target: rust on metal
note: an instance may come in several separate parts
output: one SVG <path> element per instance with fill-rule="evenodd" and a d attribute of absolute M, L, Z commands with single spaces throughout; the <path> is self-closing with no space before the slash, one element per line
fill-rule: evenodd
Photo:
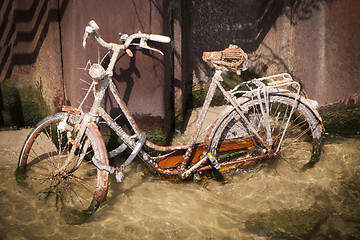
<path fill-rule="evenodd" d="M 81 113 L 79 109 L 71 106 L 63 106 L 62 109 L 62 111 L 70 113 L 76 116 L 77 116 Z"/>
<path fill-rule="evenodd" d="M 254 84 L 259 88 L 247 91 L 240 90 L 241 84 L 240 84 L 230 91 L 226 91 L 221 84 L 222 79 L 221 75 L 223 71 L 233 71 L 239 74 L 246 67 L 247 59 L 247 55 L 242 49 L 235 45 L 231 45 L 222 51 L 208 52 L 203 53 L 203 59 L 211 63 L 216 70 L 214 74 L 195 128 L 191 141 L 187 145 L 173 146 L 159 146 L 146 140 L 146 145 L 152 149 L 162 152 L 159 156 L 152 157 L 144 149 L 137 152 L 144 161 L 148 163 L 156 172 L 162 175 L 176 175 L 183 179 L 188 177 L 198 171 L 203 171 L 214 168 L 218 165 L 217 161 L 209 163 L 207 153 L 212 150 L 210 149 L 212 138 L 223 120 L 231 111 L 235 111 L 243 120 L 253 137 L 242 138 L 226 140 L 221 142 L 215 151 L 218 153 L 225 152 L 230 152 L 239 149 L 251 149 L 258 145 L 262 147 L 262 152 L 257 157 L 249 156 L 244 156 L 237 159 L 220 163 L 220 167 L 224 169 L 229 169 L 233 167 L 245 166 L 252 162 L 260 159 L 274 156 L 272 137 L 267 135 L 265 139 L 258 132 L 244 114 L 248 110 L 240 107 L 244 101 L 256 94 L 261 100 L 260 90 L 264 89 L 264 100 L 266 104 L 265 92 L 279 91 L 277 87 L 284 87 L 299 83 L 292 81 L 290 74 L 280 74 L 258 79 L 254 79 L 248 82 Z M 95 88 L 95 99 L 89 113 L 89 117 L 101 117 L 116 133 L 128 147 L 135 150 L 141 132 L 132 115 L 122 98 L 118 92 L 112 79 L 114 66 L 120 50 L 126 50 L 134 39 L 140 38 L 140 43 L 135 45 L 147 48 L 147 45 L 141 44 L 141 41 L 145 42 L 150 39 L 160 42 L 170 42 L 169 38 L 165 36 L 137 33 L 127 37 L 124 44 L 108 43 L 103 40 L 98 33 L 98 25 L 92 20 L 85 29 L 86 36 L 90 36 L 102 46 L 113 51 L 109 64 L 105 72 L 101 68 L 100 74 L 91 74 L 100 78 L 96 80 L 98 84 Z M 218 87 L 226 99 L 230 103 L 231 108 L 223 112 L 213 124 L 209 130 L 204 143 L 197 143 L 208 109 Z M 111 117 L 101 106 L 102 101 L 108 88 L 115 99 L 132 129 L 135 133 L 134 137 L 129 135 Z M 292 93 L 297 101 L 303 100 L 299 94 L 300 85 L 296 93 Z M 272 86 L 268 86 L 263 82 L 270 82 L 275 81 Z M 311 109 L 312 102 L 305 102 Z M 84 47 L 86 43 L 86 37 L 83 43 Z M 236 94 L 241 94 L 241 97 L 236 97 Z M 75 110 L 68 109 L 70 112 Z"/>
<path fill-rule="evenodd" d="M 108 155 L 107 154 L 107 150 L 101 134 L 97 126 L 94 122 L 93 122 L 87 125 L 87 127 L 91 133 L 94 137 L 95 143 L 98 148 L 100 154 L 99 158 L 101 162 L 107 165 L 109 165 Z M 108 179 L 109 172 L 102 170 L 97 169 L 97 171 L 101 171 L 99 176 L 102 180 L 103 181 L 98 181 L 98 183 L 103 183 L 103 185 L 98 185 L 94 194 L 94 199 L 96 199 L 100 203 L 105 201 L 106 196 L 107 195 L 102 192 L 107 191 L 109 183 L 109 177 Z"/>
<path fill-rule="evenodd" d="M 185 152 L 185 148 L 184 150 L 174 152 L 169 155 L 163 157 L 158 160 L 158 163 L 159 167 L 167 169 L 174 168 L 181 165 L 184 157 Z M 193 148 L 192 154 L 189 158 L 190 163 L 194 163 L 197 162 L 205 150 L 205 145 L 203 144 L 196 144 Z"/>
<path fill-rule="evenodd" d="M 225 173 L 233 170 L 233 168 L 245 167 L 249 166 L 250 164 L 258 160 L 264 159 L 266 157 L 262 155 L 260 156 L 245 158 L 243 158 L 236 160 L 220 163 L 220 172 L 224 172 Z M 208 171 L 214 168 L 212 165 L 208 165 L 201 167 L 199 170 L 200 173 L 202 173 L 206 171 Z M 238 165 L 241 164 L 240 166 Z M 236 165 L 238 166 L 235 166 Z"/>
<path fill-rule="evenodd" d="M 234 139 L 223 141 L 220 145 L 216 151 L 221 152 L 231 151 L 239 149 L 250 149 L 257 145 L 253 138 L 245 138 L 243 139 Z M 158 164 L 160 168 L 168 169 L 172 169 L 177 167 L 181 165 L 185 153 L 185 150 L 173 152 L 169 155 L 163 157 L 158 160 Z M 190 165 L 199 161 L 201 156 L 203 156 L 203 153 L 207 151 L 207 147 L 204 143 L 200 143 L 195 145 L 189 158 Z"/>
<path fill-rule="evenodd" d="M 239 75 L 240 75 L 243 68 L 243 64 L 247 61 L 248 56 L 247 55 L 241 48 L 236 45 L 230 45 L 229 47 L 221 51 L 204 52 L 203 55 L 203 60 L 207 62 L 210 62 L 215 69 L 223 71 L 231 71 L 235 72 Z"/>
<path fill-rule="evenodd" d="M 222 152 L 231 151 L 239 149 L 250 149 L 257 145 L 253 138 L 244 138 L 242 139 L 234 139 L 226 140 L 222 142 L 221 143 L 217 150 L 218 152 Z"/>

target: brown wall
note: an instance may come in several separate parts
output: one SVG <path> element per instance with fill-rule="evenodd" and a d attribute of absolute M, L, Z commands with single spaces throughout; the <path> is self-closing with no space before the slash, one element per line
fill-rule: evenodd
<path fill-rule="evenodd" d="M 0 80 L 2 86 L 9 85 L 15 91 L 22 104 L 24 100 L 28 99 L 46 110 L 44 114 L 49 114 L 59 110 L 65 102 L 74 106 L 78 106 L 86 92 L 87 84 L 79 79 L 92 82 L 84 69 L 88 61 L 97 62 L 97 47 L 90 39 L 86 50 L 82 46 L 82 37 L 86 24 L 92 19 L 96 21 L 100 27 L 100 34 L 106 41 L 119 42 L 119 32 L 131 34 L 140 31 L 148 33 L 164 34 L 168 35 L 166 4 L 161 0 L 125 0 L 121 1 L 113 0 L 102 1 L 88 0 L 48 0 L 31 1 L 23 0 L 6 0 L 0 2 L 0 11 L 2 18 L 0 24 L 1 35 L 0 40 Z M 166 57 L 154 52 L 144 51 L 134 51 L 134 57 L 130 58 L 126 55 L 121 56 L 115 68 L 114 79 L 117 86 L 133 114 L 140 119 L 145 118 L 144 122 L 150 122 L 164 129 L 168 124 L 165 113 L 171 108 L 171 99 L 169 62 L 169 45 L 163 44 L 152 44 L 166 53 Z M 113 106 L 113 99 L 107 99 L 107 106 L 115 117 L 118 113 L 117 106 Z M 3 111 L 8 111 L 7 107 L 2 107 Z M 27 109 L 19 109 L 20 113 Z M 101 49 L 101 54 L 106 53 Z"/>

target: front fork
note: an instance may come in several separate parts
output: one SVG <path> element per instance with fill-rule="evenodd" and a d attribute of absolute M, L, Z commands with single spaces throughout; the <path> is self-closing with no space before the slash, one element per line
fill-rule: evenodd
<path fill-rule="evenodd" d="M 75 154 L 76 150 L 80 148 L 81 153 L 79 153 L 78 157 L 74 165 L 67 173 L 74 172 L 80 165 L 83 160 L 90 145 L 89 139 L 86 139 L 83 145 L 81 147 L 81 141 L 83 138 L 88 125 L 94 118 L 88 114 L 84 114 L 78 121 L 78 122 L 74 125 L 80 127 L 77 129 L 73 127 L 68 124 L 69 113 L 67 113 L 67 116 L 59 123 L 58 128 L 59 133 L 66 132 L 68 142 L 72 145 L 69 153 L 67 158 L 62 166 L 53 173 L 55 175 L 65 171 L 65 170 L 74 159 Z M 72 135 L 72 131 L 76 131 L 76 136 L 74 140 Z"/>
<path fill-rule="evenodd" d="M 73 147 L 71 149 L 68 157 L 62 167 L 53 174 L 57 174 L 60 172 L 64 171 L 69 164 L 73 161 L 73 157 L 75 154 L 76 149 L 80 148 L 81 152 L 74 166 L 69 172 L 74 172 L 80 165 L 83 160 L 90 145 L 89 139 L 86 139 L 82 147 L 81 142 L 85 134 L 88 125 L 92 122 L 96 121 L 97 112 L 100 106 L 102 100 L 105 94 L 105 92 L 109 85 L 109 76 L 106 76 L 102 81 L 98 89 L 95 94 L 95 100 L 93 105 L 89 113 L 85 113 L 81 114 L 79 110 L 71 108 L 63 110 L 70 112 L 69 115 L 73 111 L 75 111 L 77 116 L 79 117 L 75 125 L 76 138 L 73 140 L 71 134 L 68 135 L 68 139 L 72 144 Z M 60 131 L 68 131 L 67 127 L 72 127 L 67 124 L 67 116 L 59 125 L 58 127 Z"/>

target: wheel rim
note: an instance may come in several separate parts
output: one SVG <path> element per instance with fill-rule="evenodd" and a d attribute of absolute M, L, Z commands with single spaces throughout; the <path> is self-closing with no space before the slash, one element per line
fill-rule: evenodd
<path fill-rule="evenodd" d="M 307 107 L 300 103 L 292 110 L 292 106 L 296 102 L 292 99 L 279 96 L 270 96 L 269 107 L 270 116 L 269 121 L 272 134 L 272 140 L 273 144 L 272 149 L 276 156 L 275 158 L 280 160 L 297 170 L 302 168 L 319 156 L 320 149 L 321 135 L 318 121 Z M 259 145 L 250 145 L 250 147 L 223 153 L 219 151 L 219 146 L 228 139 L 252 139 L 256 141 L 254 137 L 246 127 L 240 116 L 234 110 L 225 119 L 218 129 L 211 144 L 211 148 L 214 154 L 220 162 L 232 161 L 255 157 L 259 157 L 260 159 L 245 161 L 241 163 L 223 168 L 222 171 L 257 171 L 268 164 L 267 155 Z M 262 119 L 260 106 L 258 100 L 252 100 L 243 105 L 243 109 L 247 109 L 246 116 L 263 139 L 266 140 L 265 121 Z M 285 134 L 283 137 L 284 127 L 290 118 Z M 281 147 L 278 146 L 281 140 Z"/>
<path fill-rule="evenodd" d="M 64 117 L 62 116 L 57 118 L 46 121 L 38 127 L 24 146 L 20 159 L 18 168 L 16 173 L 18 181 L 25 185 L 30 191 L 34 192 L 39 199 L 63 212 L 70 211 L 87 211 L 87 214 L 92 214 L 98 207 L 99 203 L 105 200 L 108 184 L 108 174 L 98 170 L 91 162 L 92 156 L 99 156 L 99 150 L 90 131 L 81 139 L 80 146 L 76 148 L 73 160 L 63 171 L 58 171 L 67 159 L 71 149 L 74 148 L 73 141 L 76 135 L 74 131 L 68 131 L 62 132 L 57 129 L 58 124 Z M 75 161 L 79 157 L 84 159 L 79 167 L 75 169 L 73 168 Z M 86 151 L 82 148 L 85 141 L 90 142 L 89 147 Z"/>

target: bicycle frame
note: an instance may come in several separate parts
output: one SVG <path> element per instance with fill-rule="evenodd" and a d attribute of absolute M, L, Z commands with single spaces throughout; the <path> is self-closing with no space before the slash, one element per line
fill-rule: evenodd
<path fill-rule="evenodd" d="M 271 78 L 256 79 L 251 81 L 258 87 L 255 90 L 245 91 L 249 97 L 257 96 L 266 128 L 266 137 L 261 136 L 245 116 L 243 111 L 236 100 L 235 93 L 245 93 L 236 89 L 243 84 L 241 84 L 230 91 L 226 91 L 221 84 L 223 80 L 221 76 L 222 70 L 216 70 L 212 80 L 192 137 L 191 141 L 187 144 L 175 146 L 160 146 L 153 143 L 148 140 L 144 141 L 147 147 L 166 154 L 156 157 L 152 157 L 142 149 L 142 143 L 140 146 L 135 139 L 142 139 L 144 135 L 139 128 L 112 80 L 113 72 L 115 64 L 121 50 L 126 50 L 127 55 L 133 56 L 128 47 L 135 38 L 140 38 L 140 44 L 132 44 L 149 49 L 154 50 L 147 45 L 146 40 L 153 39 L 166 43 L 166 37 L 158 35 L 151 35 L 139 33 L 128 36 L 124 44 L 106 43 L 97 33 L 98 26 L 95 24 L 87 27 L 84 37 L 84 47 L 88 36 L 93 37 L 100 45 L 113 51 L 106 72 L 99 64 L 95 64 L 88 70 L 94 81 L 88 92 L 93 91 L 95 98 L 89 113 L 85 113 L 80 126 L 80 139 L 84 132 L 87 125 L 91 122 L 97 122 L 101 117 L 108 125 L 122 140 L 126 146 L 123 145 L 114 150 L 109 153 L 109 157 L 113 157 L 123 152 L 126 147 L 133 149 L 133 155 L 139 155 L 145 161 L 158 173 L 166 175 L 180 175 L 182 179 L 187 177 L 195 171 L 202 171 L 221 166 L 231 165 L 256 159 L 275 156 L 277 150 L 272 149 L 273 144 L 270 127 L 268 120 L 268 107 L 267 96 L 269 89 L 295 84 L 297 89 L 296 98 L 299 98 L 300 85 L 296 82 L 279 81 L 273 86 L 267 86 L 261 82 Z M 216 159 L 209 155 L 209 149 L 202 145 L 197 144 L 198 138 L 216 89 L 219 88 L 225 98 L 236 111 L 244 122 L 246 127 L 253 135 L 255 139 L 251 139 L 252 142 L 256 141 L 256 144 L 262 146 L 264 155 L 251 158 L 228 162 L 219 164 Z M 134 136 L 129 136 L 101 106 L 103 100 L 107 89 L 109 89 L 135 134 Z M 170 151 L 185 151 L 182 157 L 181 164 L 172 168 L 159 166 L 157 160 L 165 158 L 171 154 Z M 108 166 L 101 166 L 94 160 L 95 165 L 102 170 L 106 170 L 110 172 L 120 172 L 133 160 L 134 156 L 124 165 L 118 170 Z M 279 77 L 284 79 L 291 78 L 289 74 L 281 74 L 273 77 Z M 245 139 L 242 143 L 245 147 L 251 145 Z M 205 165 L 206 160 L 210 160 L 211 165 Z M 94 65 L 96 70 L 91 72 Z M 290 118 L 294 107 L 293 106 L 291 111 Z M 87 93 L 84 100 L 88 95 Z"/>
<path fill-rule="evenodd" d="M 123 181 L 123 170 L 138 156 L 163 177 L 173 179 L 188 179 L 201 180 L 200 175 L 210 175 L 221 180 L 224 173 L 256 171 L 269 163 L 267 159 L 276 156 L 287 164 L 294 162 L 295 169 L 310 167 L 320 159 L 321 136 L 323 129 L 320 116 L 316 110 L 316 103 L 300 93 L 300 84 L 294 81 L 290 75 L 286 73 L 243 82 L 230 90 L 225 90 L 221 73 L 226 70 L 239 74 L 246 68 L 247 54 L 235 44 L 223 50 L 203 53 L 203 60 L 211 64 L 216 70 L 213 76 L 191 139 L 188 143 L 176 146 L 160 146 L 146 140 L 146 134 L 141 131 L 118 91 L 112 79 L 114 67 L 121 49 L 131 56 L 130 44 L 162 53 L 148 46 L 147 40 L 168 43 L 170 38 L 159 35 L 140 33 L 121 36 L 122 44 L 107 43 L 97 34 L 98 26 L 91 20 L 85 31 L 83 42 L 85 47 L 87 37 L 91 37 L 100 45 L 110 51 L 105 55 L 111 58 L 105 71 L 100 61 L 90 65 L 89 74 L 93 81 L 78 108 L 63 107 L 63 112 L 54 114 L 43 119 L 31 131 L 25 141 L 20 154 L 16 175 L 17 180 L 47 202 L 52 201 L 57 208 L 73 212 L 73 208 L 83 210 L 79 216 L 92 215 L 105 200 L 109 186 L 109 174 L 114 173 L 117 181 Z M 205 129 L 206 137 L 200 140 L 204 123 L 212 100 L 218 88 L 228 103 L 213 123 Z M 105 144 L 101 126 L 104 121 L 109 127 L 109 131 L 118 135 L 121 139 L 118 147 L 109 152 Z M 102 103 L 107 92 L 112 95 L 122 112 L 118 117 L 113 119 L 105 110 Z M 109 164 L 109 159 L 124 152 L 125 148 L 132 152 L 125 151 L 127 157 L 120 167 Z M 95 95 L 89 111 L 83 111 L 82 105 L 91 93 Z M 126 122 L 126 126 L 116 123 L 119 116 Z M 297 154 L 300 158 L 298 162 L 292 160 Z"/>
<path fill-rule="evenodd" d="M 265 150 L 270 148 L 253 127 L 245 116 L 240 108 L 233 98 L 232 94 L 224 89 L 221 84 L 222 79 L 221 75 L 222 71 L 217 69 L 212 79 L 209 90 L 206 97 L 191 140 L 188 144 L 176 146 L 159 146 L 147 140 L 145 144 L 150 148 L 157 151 L 166 152 L 180 150 L 186 150 L 180 168 L 173 170 L 164 169 L 158 166 L 158 165 L 151 156 L 144 151 L 140 149 L 139 154 L 143 160 L 151 165 L 155 170 L 161 174 L 170 175 L 181 175 L 184 179 L 205 162 L 208 158 L 207 154 L 199 160 L 197 164 L 190 168 L 187 168 L 190 162 L 190 157 L 193 152 L 203 124 L 215 92 L 218 87 L 224 96 L 233 106 L 247 124 L 247 126 L 254 135 L 263 145 Z M 101 106 L 105 93 L 108 88 L 116 101 L 135 134 L 138 139 L 141 135 L 141 131 L 135 121 L 126 105 L 122 99 L 111 77 L 108 76 L 101 80 L 100 86 L 95 91 L 95 100 L 88 115 L 99 117 L 101 117 L 109 126 L 124 142 L 128 146 L 133 150 L 137 144 L 134 140 L 134 136 L 129 136 L 111 117 Z M 106 72 L 112 72 L 114 67 L 114 63 L 121 48 L 117 48 L 113 54 Z M 115 149 L 111 157 L 118 155 L 123 151 L 123 147 L 121 146 L 117 149 Z M 231 163 L 235 164 L 236 162 Z"/>

